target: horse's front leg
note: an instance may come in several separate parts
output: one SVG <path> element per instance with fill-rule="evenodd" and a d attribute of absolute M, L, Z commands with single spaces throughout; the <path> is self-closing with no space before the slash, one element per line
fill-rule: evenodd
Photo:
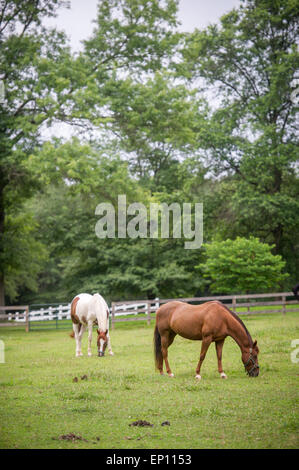
<path fill-rule="evenodd" d="M 109 355 L 113 356 L 114 354 L 112 350 L 110 338 L 109 331 L 107 334 L 107 338 L 108 344 L 107 342 L 108 351 Z"/>
<path fill-rule="evenodd" d="M 205 336 L 202 341 L 200 357 L 196 370 L 196 379 L 200 380 L 201 378 L 200 372 L 202 364 L 204 360 L 208 349 L 212 341 L 212 336 Z"/>
<path fill-rule="evenodd" d="M 89 321 L 88 324 L 88 356 L 92 356 L 92 351 L 91 347 L 92 343 L 92 335 L 93 321 Z"/>
<path fill-rule="evenodd" d="M 218 369 L 221 378 L 226 379 L 227 377 L 223 370 L 222 365 L 222 351 L 224 342 L 224 338 L 223 340 L 217 341 L 215 342 L 216 352 L 218 363 Z"/>

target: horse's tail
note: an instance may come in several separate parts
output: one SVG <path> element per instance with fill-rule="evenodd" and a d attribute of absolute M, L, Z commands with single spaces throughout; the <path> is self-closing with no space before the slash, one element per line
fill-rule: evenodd
<path fill-rule="evenodd" d="M 163 361 L 162 351 L 161 346 L 161 337 L 156 324 L 154 332 L 154 351 L 156 368 L 159 368 L 159 365 L 161 365 L 161 361 Z"/>

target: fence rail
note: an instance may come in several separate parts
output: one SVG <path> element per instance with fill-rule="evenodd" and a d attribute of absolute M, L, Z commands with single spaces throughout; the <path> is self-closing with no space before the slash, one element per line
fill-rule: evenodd
<path fill-rule="evenodd" d="M 25 324 L 26 331 L 29 331 L 29 306 L 0 306 L 0 326 L 5 326 L 13 324 L 24 323 L 26 323 Z M 1 313 L 1 311 L 8 312 L 6 313 Z"/>
<path fill-rule="evenodd" d="M 111 322 L 111 327 L 114 328 L 116 323 L 120 322 L 139 321 L 147 321 L 148 325 L 155 318 L 155 314 L 160 305 L 173 300 L 178 300 L 197 304 L 212 300 L 216 300 L 225 301 L 226 305 L 239 315 L 274 313 L 279 313 L 284 315 L 289 312 L 299 312 L 299 304 L 297 300 L 293 300 L 294 296 L 293 292 L 281 292 L 279 293 L 256 294 L 225 296 L 217 296 L 169 299 L 163 299 L 120 301 L 112 302 L 110 310 Z M 69 328 L 70 313 L 71 303 L 65 304 L 56 304 L 40 306 L 33 305 L 29 306 L 10 306 L 0 307 L 0 326 L 25 324 L 26 331 L 43 328 L 57 328 L 62 327 Z M 286 300 L 291 297 L 292 300 Z M 298 307 L 294 307 L 297 303 Z"/>
<path fill-rule="evenodd" d="M 200 303 L 213 300 L 227 301 L 224 303 L 237 314 L 255 314 L 278 313 L 286 314 L 288 312 L 299 312 L 299 305 L 297 300 L 286 300 L 288 296 L 294 298 L 293 292 L 282 292 L 278 293 L 254 294 L 231 295 L 181 298 L 173 299 L 140 300 L 138 304 L 138 312 L 146 315 L 139 319 L 146 320 L 150 324 L 151 319 L 156 317 L 150 314 L 159 308 L 159 306 L 167 302 L 175 300 L 193 303 Z M 121 315 L 126 315 L 131 313 L 129 309 L 132 305 L 136 305 L 136 301 L 130 301 L 124 302 L 119 301 L 115 302 L 112 302 L 111 308 L 112 324 L 112 328 L 114 328 L 116 323 L 125 320 L 118 318 Z M 257 307 L 279 307 L 274 309 L 266 308 L 262 310 L 257 310 Z M 127 318 L 126 321 L 135 321 L 140 318 Z M 288 307 L 297 304 L 298 304 L 298 308 Z M 259 299 L 273 299 L 266 301 L 262 301 Z M 272 300 L 279 298 L 282 300 Z"/>
<path fill-rule="evenodd" d="M 62 328 L 69 328 L 71 317 L 70 313 L 71 307 L 71 303 L 65 304 L 40 305 L 22 306 L 14 306 L 0 307 L 0 312 L 3 310 L 9 312 L 2 315 L 0 314 L 0 326 L 14 326 L 21 323 L 25 323 L 27 332 L 28 331 L 39 329 Z M 144 301 L 135 301 L 126 306 L 124 302 L 120 302 L 116 309 L 116 315 L 120 317 L 130 315 L 137 315 L 143 312 Z M 150 309 L 155 312 L 159 306 L 159 303 Z M 127 319 L 122 319 L 120 318 L 119 321 L 127 321 Z M 137 318 L 141 320 L 144 318 Z M 13 314 L 12 311 L 16 311 Z"/>

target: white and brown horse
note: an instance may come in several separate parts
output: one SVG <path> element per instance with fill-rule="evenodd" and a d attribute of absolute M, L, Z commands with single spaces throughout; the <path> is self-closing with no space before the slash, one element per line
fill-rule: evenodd
<path fill-rule="evenodd" d="M 106 302 L 101 295 L 97 293 L 93 295 L 83 293 L 75 296 L 71 303 L 71 317 L 73 324 L 73 332 L 70 337 L 75 337 L 76 343 L 76 356 L 82 356 L 81 345 L 82 336 L 87 326 L 88 326 L 88 356 L 92 355 L 91 347 L 92 337 L 92 332 L 93 324 L 99 325 L 97 330 L 98 336 L 97 340 L 98 354 L 100 357 L 104 356 L 106 347 L 108 346 L 109 355 L 113 355 L 110 341 L 109 330 L 109 309 Z"/>
<path fill-rule="evenodd" d="M 173 377 L 168 360 L 168 348 L 172 343 L 177 334 L 185 338 L 193 340 L 202 340 L 200 358 L 196 370 L 196 378 L 201 379 L 200 370 L 208 349 L 211 343 L 215 341 L 218 364 L 218 369 L 221 378 L 227 378 L 222 367 L 222 350 L 225 338 L 230 335 L 236 342 L 240 348 L 242 356 L 242 361 L 249 376 L 256 377 L 259 373 L 258 356 L 259 350 L 257 345 L 257 341 L 253 341 L 245 325 L 237 315 L 220 302 L 216 301 L 207 302 L 200 305 L 191 305 L 184 302 L 176 301 L 172 301 L 163 305 L 157 310 L 156 317 L 156 325 L 154 334 L 155 360 L 157 369 L 163 374 L 163 361 L 165 362 L 166 370 L 169 376 Z"/>

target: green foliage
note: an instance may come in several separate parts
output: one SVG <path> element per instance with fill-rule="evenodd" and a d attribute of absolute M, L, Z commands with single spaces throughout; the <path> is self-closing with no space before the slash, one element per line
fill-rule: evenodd
<path fill-rule="evenodd" d="M 124 164 L 106 160 L 106 170 L 97 168 L 95 152 L 90 152 L 89 147 L 76 141 L 59 146 L 62 142 L 46 143 L 41 149 L 41 133 L 43 124 L 49 126 L 58 121 L 64 121 L 82 128 L 105 127 L 110 130 L 114 117 L 109 108 L 112 96 L 110 92 L 123 77 L 125 73 L 145 73 L 160 69 L 163 63 L 177 43 L 178 37 L 173 31 L 176 21 L 177 1 L 168 0 L 162 4 L 156 0 L 130 1 L 99 1 L 97 25 L 91 38 L 85 42 L 85 52 L 72 57 L 66 41 L 65 35 L 55 30 L 47 30 L 41 26 L 43 18 L 55 15 L 58 4 L 57 0 L 39 1 L 19 2 L 9 1 L 1 4 L 0 17 L 1 42 L 0 63 L 0 77 L 5 87 L 5 101 L 0 103 L 0 124 L 1 128 L 0 143 L 1 156 L 0 167 L 0 251 L 4 251 L 5 221 L 15 209 L 16 201 L 20 211 L 25 212 L 21 202 L 28 198 L 46 183 L 66 178 L 72 183 L 76 182 L 75 190 L 83 194 L 96 189 L 109 200 L 111 186 L 117 186 L 119 190 L 130 190 L 124 182 Z M 3 277 L 7 286 L 10 282 L 10 271 L 6 264 L 1 264 L 0 285 L 2 294 Z M 108 148 L 111 140 L 105 133 L 104 138 L 107 143 L 105 151 L 110 156 L 113 150 Z M 110 171 L 114 174 L 113 180 L 106 174 Z M 23 229 L 21 224 L 16 230 L 21 234 Z M 117 164 L 120 171 L 114 171 Z M 31 277 L 36 275 L 32 270 Z M 0 302 L 4 301 L 1 294 Z"/>
<path fill-rule="evenodd" d="M 177 43 L 179 35 L 174 30 L 177 23 L 176 15 L 178 6 L 178 0 L 166 0 L 162 2 L 158 0 L 99 0 L 98 5 L 98 11 L 95 29 L 91 38 L 85 41 L 85 53 L 93 64 L 93 68 L 98 80 L 102 81 L 103 75 L 110 76 L 118 70 L 122 72 L 137 72 L 157 70 L 163 68 L 163 61 L 168 59 Z"/>
<path fill-rule="evenodd" d="M 55 62 L 57 72 L 66 61 L 71 62 L 64 34 L 54 31 L 46 31 L 41 25 L 43 18 L 54 15 L 58 5 L 58 0 L 42 1 L 12 1 L 2 2 L 0 8 L 0 80 L 4 82 L 5 95 L 0 104 L 0 236 L 0 302 L 4 303 L 3 292 L 3 282 L 11 299 L 16 299 L 20 286 L 35 288 L 44 248 L 32 238 L 35 224 L 30 214 L 25 214 L 22 202 L 36 192 L 39 186 L 34 176 L 27 168 L 27 158 L 33 147 L 39 143 L 41 126 L 48 120 L 49 123 L 59 108 L 56 91 L 59 76 L 53 74 Z"/>
<path fill-rule="evenodd" d="M 84 291 L 91 292 L 99 290 L 109 301 L 124 298 L 150 298 L 159 297 L 167 298 L 188 295 L 192 296 L 200 284 L 193 274 L 193 268 L 198 260 L 198 250 L 184 250 L 184 239 L 140 239 L 120 238 L 98 239 L 95 233 L 95 226 L 98 218 L 95 214 L 95 208 L 101 202 L 106 202 L 107 198 L 102 186 L 109 192 L 109 200 L 113 203 L 117 213 L 117 198 L 120 187 L 115 182 L 122 166 L 116 157 L 114 168 L 112 160 L 108 162 L 102 158 L 94 169 L 95 173 L 102 176 L 107 171 L 105 178 L 93 179 L 94 184 L 90 186 L 89 192 L 84 193 L 87 181 L 74 181 L 72 185 L 59 184 L 48 186 L 42 195 L 32 199 L 27 209 L 33 211 L 38 224 L 36 238 L 46 245 L 49 255 L 49 260 L 45 269 L 40 270 L 40 291 L 38 295 L 29 294 L 34 303 L 42 301 L 64 301 L 73 297 L 76 293 Z M 126 166 L 123 164 L 123 174 L 122 187 L 127 197 L 127 203 L 134 202 L 137 195 L 149 212 L 149 204 L 152 200 L 145 191 L 141 194 L 141 189 L 125 171 Z M 169 197 L 162 193 L 154 201 L 169 201 Z M 136 191 L 131 190 L 135 187 Z"/>
<path fill-rule="evenodd" d="M 196 275 L 194 266 L 203 260 L 203 251 L 185 250 L 182 239 L 97 239 L 94 230 L 96 221 L 95 208 L 100 202 L 110 202 L 116 207 L 118 194 L 126 194 L 128 203 L 141 201 L 148 209 L 150 202 L 202 202 L 204 206 L 204 238 L 206 242 L 253 236 L 273 247 L 273 253 L 282 256 L 291 277 L 279 276 L 270 284 L 290 290 L 289 284 L 297 282 L 298 262 L 299 199 L 297 166 L 296 104 L 291 98 L 291 83 L 298 66 L 298 51 L 296 47 L 298 6 L 293 0 L 245 0 L 241 6 L 222 17 L 220 26 L 209 26 L 206 30 L 183 34 L 177 31 L 177 0 L 99 0 L 94 30 L 84 42 L 84 51 L 72 55 L 64 33 L 42 27 L 43 18 L 57 14 L 58 1 L 6 1 L 0 8 L 0 77 L 5 87 L 5 100 L 0 105 L 0 303 L 5 281 L 8 298 L 26 301 L 64 301 L 78 291 L 100 290 L 107 298 L 165 297 L 192 296 L 209 288 L 207 278 Z M 53 134 L 56 124 L 62 122 L 71 125 L 73 137 L 68 140 L 52 138 L 45 141 L 45 126 Z M 258 288 L 269 289 L 269 284 L 261 278 Z"/>
<path fill-rule="evenodd" d="M 235 9 L 222 17 L 220 27 L 213 25 L 202 31 L 196 30 L 186 36 L 182 54 L 182 61 L 176 67 L 179 74 L 184 74 L 192 82 L 197 83 L 200 78 L 203 82 L 202 91 L 217 91 L 217 100 L 209 117 L 201 127 L 198 137 L 198 144 L 205 152 L 206 162 L 216 175 L 222 175 L 224 182 L 222 189 L 222 213 L 218 230 L 226 236 L 246 236 L 250 233 L 268 243 L 275 245 L 275 251 L 287 259 L 293 282 L 295 282 L 298 269 L 298 244 L 295 234 L 299 230 L 298 175 L 296 169 L 298 138 L 296 130 L 296 119 L 297 105 L 290 95 L 294 90 L 291 85 L 299 67 L 299 57 L 297 45 L 298 29 L 298 3 L 288 0 L 270 1 L 244 0 L 239 9 Z M 295 251 L 296 256 L 289 255 Z"/>
<path fill-rule="evenodd" d="M 6 274 L 6 293 L 13 302 L 19 297 L 20 286 L 36 293 L 40 287 L 38 280 L 38 276 L 43 268 L 45 268 L 48 257 L 47 249 L 42 241 L 37 240 L 36 234 L 37 224 L 32 214 L 28 212 L 21 213 L 12 211 L 6 218 L 5 223 L 5 231 L 2 240 L 3 246 L 3 250 L 0 256 L 0 264 L 3 270 Z"/>
<path fill-rule="evenodd" d="M 288 275 L 283 272 L 285 264 L 280 255 L 273 255 L 271 252 L 272 246 L 260 242 L 257 238 L 251 237 L 249 239 L 238 237 L 235 240 L 215 241 L 205 245 L 207 260 L 198 266 L 204 277 L 209 279 L 211 282 L 210 290 L 215 293 L 228 294 L 263 292 L 279 289 L 281 283 Z"/>
<path fill-rule="evenodd" d="M 129 156 L 130 165 L 134 173 L 140 178 L 148 179 L 153 176 L 152 190 L 157 191 L 161 182 L 162 173 L 167 171 L 183 154 L 185 158 L 194 151 L 197 130 L 205 114 L 204 105 L 195 100 L 192 93 L 182 85 L 175 85 L 169 73 L 156 73 L 154 77 L 142 83 L 137 82 L 129 78 L 115 83 L 110 89 L 111 103 L 111 108 L 114 112 L 115 126 L 122 135 L 122 144 Z M 171 192 L 176 188 L 170 188 Z"/>

